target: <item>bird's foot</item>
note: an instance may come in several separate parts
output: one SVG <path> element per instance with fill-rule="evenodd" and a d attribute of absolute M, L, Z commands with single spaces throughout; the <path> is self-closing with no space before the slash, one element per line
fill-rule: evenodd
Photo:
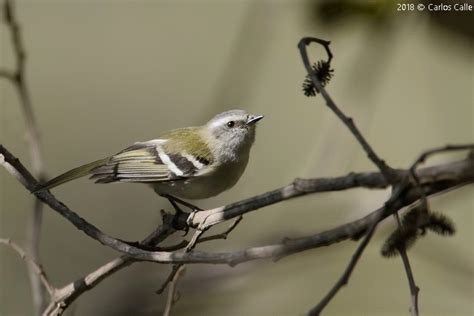
<path fill-rule="evenodd" d="M 187 235 L 191 226 L 192 228 L 192 221 L 195 215 L 198 211 L 202 211 L 202 209 L 190 203 L 170 195 L 166 194 L 162 194 L 161 196 L 165 197 L 172 205 L 175 210 L 175 220 L 172 225 L 177 229 L 185 231 L 183 237 Z M 184 206 L 188 208 L 193 211 L 190 213 L 186 212 L 181 209 L 180 205 Z M 186 222 L 184 223 L 180 220 L 181 216 L 187 216 Z"/>
<path fill-rule="evenodd" d="M 186 223 L 187 227 L 191 227 L 193 225 L 193 221 L 195 216 L 197 212 L 202 211 L 200 210 L 193 210 L 189 215 L 186 221 Z"/>

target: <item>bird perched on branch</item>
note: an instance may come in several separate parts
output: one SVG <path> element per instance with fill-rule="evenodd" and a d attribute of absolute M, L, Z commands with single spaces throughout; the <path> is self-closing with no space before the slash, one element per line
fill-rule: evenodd
<path fill-rule="evenodd" d="M 157 139 L 144 142 L 138 142 L 114 155 L 70 170 L 39 186 L 36 191 L 50 189 L 75 179 L 88 175 L 98 183 L 125 182 L 149 184 L 158 194 L 166 197 L 171 201 L 183 202 L 188 206 L 182 199 L 201 199 L 214 196 L 234 186 L 241 176 L 248 163 L 250 150 L 254 142 L 255 136 L 256 123 L 262 119 L 262 115 L 251 115 L 242 110 L 232 110 L 218 114 L 202 126 L 181 128 L 166 132 Z"/>

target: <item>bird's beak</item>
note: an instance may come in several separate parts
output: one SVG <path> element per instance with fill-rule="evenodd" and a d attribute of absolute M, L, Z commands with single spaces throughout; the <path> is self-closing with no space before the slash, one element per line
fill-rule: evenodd
<path fill-rule="evenodd" d="M 265 117 L 262 115 L 258 115 L 256 116 L 249 116 L 249 117 L 246 123 L 248 125 L 252 125 L 256 123 Z"/>

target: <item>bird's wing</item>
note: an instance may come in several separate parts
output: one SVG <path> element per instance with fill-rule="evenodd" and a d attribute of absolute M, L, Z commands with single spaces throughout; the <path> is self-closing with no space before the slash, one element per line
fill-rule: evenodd
<path fill-rule="evenodd" d="M 96 180 L 97 183 L 122 182 L 154 182 L 177 181 L 208 173 L 213 169 L 211 164 L 212 160 L 209 156 L 204 157 L 197 155 L 191 155 L 183 150 L 183 144 L 172 142 L 173 146 L 169 146 L 170 138 L 149 141 L 135 144 L 130 147 L 111 157 L 103 164 L 91 170 L 91 178 Z"/>

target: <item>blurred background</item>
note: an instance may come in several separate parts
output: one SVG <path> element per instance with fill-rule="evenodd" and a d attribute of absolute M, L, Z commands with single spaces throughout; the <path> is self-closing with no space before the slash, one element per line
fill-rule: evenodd
<path fill-rule="evenodd" d="M 51 177 L 66 170 L 116 152 L 134 142 L 156 138 L 164 130 L 203 123 L 218 112 L 238 107 L 265 116 L 258 129 L 257 138 L 248 168 L 236 187 L 218 197 L 198 202 L 202 208 L 219 206 L 285 185 L 297 177 L 339 176 L 351 171 L 375 170 L 346 128 L 327 110 L 321 97 L 307 98 L 300 91 L 305 72 L 295 45 L 302 36 L 314 36 L 332 41 L 334 77 L 326 88 L 341 108 L 353 118 L 376 151 L 394 167 L 407 168 L 422 150 L 445 144 L 473 142 L 473 12 L 398 11 L 396 1 L 191 1 L 79 1 L 27 0 L 16 2 L 28 55 L 27 75 L 40 130 L 47 173 Z M 174 308 L 174 315 L 302 315 L 319 301 L 343 271 L 357 243 L 347 242 L 290 256 L 276 263 L 265 261 L 246 263 L 233 268 L 215 265 L 190 265 L 179 285 L 180 299 Z M 450 216 L 457 225 L 457 235 L 447 239 L 429 233 L 408 252 L 419 288 L 421 315 L 474 315 L 474 277 L 473 218 L 474 196 L 470 186 L 432 199 L 432 208 Z M 305 197 L 283 203 L 248 214 L 227 241 L 214 241 L 198 247 L 210 251 L 228 251 L 277 242 L 286 237 L 298 237 L 327 229 L 359 217 L 381 206 L 388 191 L 353 190 Z M 56 196 L 79 214 L 110 235 L 127 240 L 140 240 L 160 223 L 159 209 L 171 207 L 143 185 L 95 185 L 84 178 L 53 190 Z M 327 315 L 408 315 L 409 290 L 401 260 L 380 257 L 381 244 L 395 226 L 392 218 L 385 221 L 359 263 L 347 287 L 343 288 L 326 310 Z M 167 297 L 155 295 L 171 267 L 149 263 L 138 263 L 110 277 L 75 303 L 75 315 L 160 315 Z M 61 217 L 46 207 L 40 248 L 42 262 L 53 284 L 60 287 L 84 275 L 118 255 L 86 236 Z M 10 249 L 0 248 L 0 315 L 33 315 L 26 265 Z M 0 235 L 24 243 L 31 212 L 32 196 L 4 170 L 0 170 Z M 0 142 L 30 167 L 24 122 L 15 91 L 9 83 L 0 79 Z M 0 28 L 0 66 L 7 69 L 14 65 L 9 33 L 4 23 Z M 450 155 L 434 158 L 431 163 L 462 157 Z M 315 48 L 313 55 L 324 54 Z"/>

